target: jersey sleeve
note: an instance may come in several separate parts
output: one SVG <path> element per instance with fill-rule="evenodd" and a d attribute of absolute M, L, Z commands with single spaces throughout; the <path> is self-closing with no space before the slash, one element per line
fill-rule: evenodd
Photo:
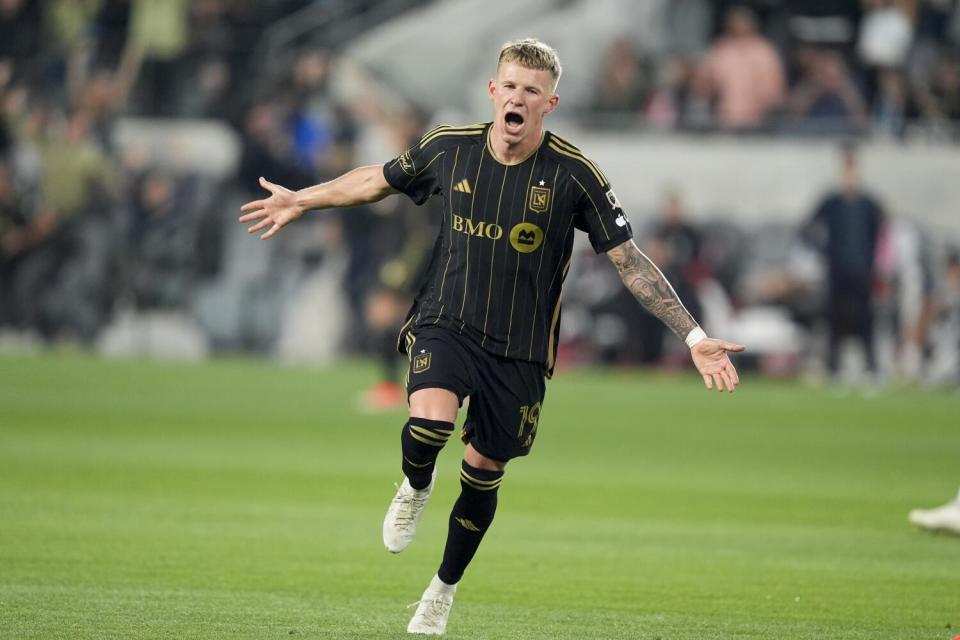
<path fill-rule="evenodd" d="M 418 205 L 422 204 L 430 197 L 440 192 L 441 186 L 437 172 L 438 161 L 445 151 L 441 143 L 433 140 L 428 141 L 428 133 L 419 142 L 399 156 L 384 165 L 383 172 L 386 181 L 395 189 L 406 195 Z"/>
<path fill-rule="evenodd" d="M 625 242 L 633 237 L 632 228 L 610 183 L 596 165 L 587 159 L 571 173 L 571 178 L 574 182 L 575 204 L 576 210 L 575 227 L 587 233 L 591 244 L 596 253 L 603 253 Z"/>

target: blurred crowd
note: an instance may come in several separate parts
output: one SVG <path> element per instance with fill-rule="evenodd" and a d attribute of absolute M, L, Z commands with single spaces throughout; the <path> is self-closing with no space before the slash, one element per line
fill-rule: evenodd
<path fill-rule="evenodd" d="M 401 199 L 303 220 L 298 232 L 267 243 L 253 243 L 235 223 L 238 204 L 259 196 L 259 175 L 294 189 L 331 178 L 360 163 L 382 161 L 405 149 L 428 127 L 432 115 L 409 108 L 387 112 L 374 100 L 346 100 L 329 87 L 337 49 L 305 43 L 268 68 L 260 57 L 268 25 L 319 7 L 364 14 L 377 2 L 327 3 L 302 0 L 0 0 L 0 346 L 13 341 L 79 343 L 111 354 L 203 356 L 212 352 L 253 351 L 316 361 L 348 354 L 376 354 L 383 362 L 385 382 L 396 378 L 395 333 L 415 292 L 439 223 L 437 211 Z M 859 2 L 709 3 L 716 21 L 715 37 L 685 51 L 646 52 L 627 37 L 613 42 L 597 76 L 599 87 L 591 124 L 643 124 L 660 129 L 763 130 L 798 134 L 905 133 L 912 127 L 953 136 L 960 113 L 960 15 L 955 2 L 866 0 Z M 862 347 L 863 370 L 878 379 L 886 370 L 921 378 L 936 344 L 960 351 L 960 258 L 955 250 L 930 242 L 924 231 L 894 220 L 858 181 L 855 152 L 844 151 L 840 185 L 800 228 L 744 229 L 718 222 L 696 225 L 687 220 L 683 193 L 669 189 L 658 212 L 632 212 L 639 239 L 707 328 L 758 346 L 756 364 L 770 373 L 802 371 L 812 341 L 826 371 L 840 376 L 842 347 L 848 337 Z M 568 360 L 669 365 L 677 357 L 658 322 L 642 313 L 607 265 L 584 254 L 571 274 L 561 355 Z M 240 142 L 237 161 L 225 172 L 154 155 L 145 147 L 118 142 L 118 125 L 133 118 L 146 122 L 218 121 L 230 127 Z M 398 399 L 396 385 L 385 385 L 372 402 L 388 404 Z M 876 354 L 877 332 L 895 353 Z"/>
<path fill-rule="evenodd" d="M 598 75 L 595 98 L 586 115 L 592 125 L 619 127 L 642 125 L 662 129 L 786 132 L 791 135 L 881 134 L 890 136 L 919 135 L 957 140 L 960 121 L 960 6 L 952 0 L 808 0 L 739 2 L 684 0 L 673 5 L 674 28 L 687 36 L 658 49 L 649 49 L 626 34 L 610 44 Z"/>
<path fill-rule="evenodd" d="M 802 374 L 840 386 L 874 390 L 899 381 L 956 385 L 960 380 L 960 249 L 888 210 L 862 180 L 857 149 L 848 143 L 838 147 L 836 187 L 827 191 L 800 225 L 768 223 L 749 229 L 723 222 L 723 216 L 694 223 L 680 191 L 669 187 L 662 196 L 660 208 L 636 227 L 638 245 L 660 266 L 690 310 L 710 332 L 727 335 L 750 346 L 750 352 L 738 358 L 770 376 Z M 606 363 L 686 366 L 687 357 L 679 341 L 668 339 L 665 327 L 640 309 L 616 278 L 609 276 L 607 260 L 584 247 L 571 271 L 565 302 L 565 356 L 572 360 L 597 360 Z"/>

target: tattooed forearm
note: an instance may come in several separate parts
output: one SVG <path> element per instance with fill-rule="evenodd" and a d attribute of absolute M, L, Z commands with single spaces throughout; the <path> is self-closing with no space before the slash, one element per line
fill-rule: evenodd
<path fill-rule="evenodd" d="M 621 280 L 643 307 L 662 321 L 680 338 L 684 339 L 690 331 L 699 326 L 682 304 L 674 290 L 660 270 L 637 247 L 632 240 L 628 241 L 610 250 L 607 254 L 618 270 Z"/>

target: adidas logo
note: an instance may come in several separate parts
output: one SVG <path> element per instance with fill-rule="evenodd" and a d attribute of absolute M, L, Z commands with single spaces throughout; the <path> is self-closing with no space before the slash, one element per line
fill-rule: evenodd
<path fill-rule="evenodd" d="M 471 194 L 472 190 L 468 181 L 465 177 L 453 187 L 453 191 Z"/>
<path fill-rule="evenodd" d="M 481 530 L 471 521 L 467 519 L 463 518 L 456 518 L 456 520 L 464 529 L 475 532 L 481 532 Z"/>

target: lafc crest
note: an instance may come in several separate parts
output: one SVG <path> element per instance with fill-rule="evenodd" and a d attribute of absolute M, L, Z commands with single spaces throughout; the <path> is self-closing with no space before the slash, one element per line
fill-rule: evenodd
<path fill-rule="evenodd" d="M 539 213 L 543 213 L 547 212 L 550 206 L 551 189 L 547 187 L 532 186 L 529 193 L 528 208 L 533 211 Z"/>
<path fill-rule="evenodd" d="M 413 359 L 413 373 L 417 374 L 429 370 L 431 363 L 431 353 L 429 352 L 422 354 L 416 354 Z"/>

